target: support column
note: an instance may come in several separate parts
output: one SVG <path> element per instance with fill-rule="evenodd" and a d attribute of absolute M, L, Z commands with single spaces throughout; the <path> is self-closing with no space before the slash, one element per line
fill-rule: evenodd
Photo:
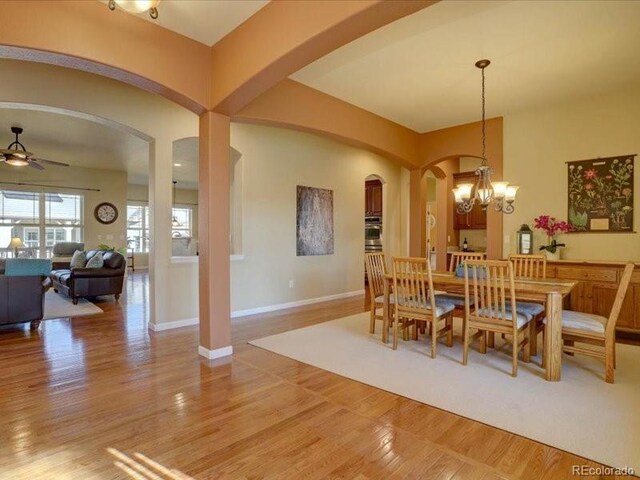
<path fill-rule="evenodd" d="M 410 170 L 410 178 L 409 207 L 410 211 L 409 234 L 409 255 L 413 257 L 419 257 L 421 254 L 421 244 L 423 236 L 423 232 L 421 232 L 421 214 L 422 210 L 421 201 L 421 181 L 422 173 L 420 169 Z"/>
<path fill-rule="evenodd" d="M 150 313 L 149 328 L 155 331 L 163 329 L 159 325 L 168 321 L 168 303 L 170 295 L 169 267 L 171 256 L 172 168 L 172 142 L 164 137 L 155 140 L 149 144 L 149 202 L 150 240 L 149 263 L 150 291 Z"/>
<path fill-rule="evenodd" d="M 230 117 L 212 112 L 205 112 L 200 117 L 199 140 L 199 283 L 200 355 L 211 359 L 232 355 L 230 313 L 230 245 L 229 208 L 230 204 L 229 191 L 230 173 L 229 169 L 230 149 Z"/>

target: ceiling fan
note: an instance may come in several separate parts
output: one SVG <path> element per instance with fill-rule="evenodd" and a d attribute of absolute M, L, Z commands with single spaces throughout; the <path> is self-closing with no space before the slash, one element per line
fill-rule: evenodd
<path fill-rule="evenodd" d="M 10 165 L 19 167 L 28 166 L 40 170 L 44 170 L 44 167 L 39 163 L 46 163 L 48 164 L 67 167 L 69 164 L 49 160 L 41 158 L 35 158 L 33 153 L 27 151 L 23 144 L 19 140 L 19 135 L 23 133 L 23 128 L 14 126 L 12 126 L 11 130 L 15 135 L 15 141 L 8 145 L 7 149 L 0 149 L 0 162 L 4 162 Z"/>

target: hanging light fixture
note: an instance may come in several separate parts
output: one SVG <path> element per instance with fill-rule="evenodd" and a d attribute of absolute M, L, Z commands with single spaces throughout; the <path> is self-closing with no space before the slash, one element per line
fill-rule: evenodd
<path fill-rule="evenodd" d="M 477 200 L 485 211 L 492 202 L 496 211 L 508 214 L 515 212 L 514 203 L 518 187 L 503 181 L 491 181 L 492 170 L 488 164 L 486 156 L 486 131 L 485 108 L 485 68 L 490 65 L 490 61 L 485 59 L 476 62 L 475 66 L 481 70 L 482 74 L 482 161 L 475 173 L 478 178 L 475 185 L 471 183 L 459 184 L 453 191 L 458 213 L 470 213 Z"/>
<path fill-rule="evenodd" d="M 160 1 L 161 0 L 109 0 L 108 5 L 110 10 L 115 10 L 117 6 L 130 13 L 136 14 L 140 14 L 148 11 L 150 16 L 153 20 L 158 18 L 158 11 L 157 7 Z"/>
<path fill-rule="evenodd" d="M 182 226 L 182 225 L 174 214 L 172 216 L 172 227 L 177 228 Z M 172 183 L 173 183 L 173 195 L 172 208 L 172 212 L 175 208 L 175 192 L 177 181 L 174 180 Z"/>

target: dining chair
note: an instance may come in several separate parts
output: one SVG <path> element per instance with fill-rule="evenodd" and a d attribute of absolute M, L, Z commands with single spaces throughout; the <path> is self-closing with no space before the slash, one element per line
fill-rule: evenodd
<path fill-rule="evenodd" d="M 546 256 L 532 254 L 528 255 L 518 254 L 510 254 L 507 259 L 513 263 L 515 278 L 534 280 L 546 280 Z M 544 328 L 543 322 L 545 315 L 545 302 L 533 302 L 524 306 L 520 307 L 526 309 L 526 313 L 533 315 L 535 324 L 535 333 L 531 341 L 531 355 L 536 357 L 537 353 L 538 335 L 543 332 Z"/>
<path fill-rule="evenodd" d="M 404 334 L 412 325 L 414 329 L 414 339 L 417 339 L 418 328 L 421 323 L 427 324 L 431 338 L 431 357 L 435 358 L 438 338 L 446 335 L 446 343 L 450 348 L 453 344 L 453 315 L 454 305 L 450 303 L 441 301 L 434 291 L 430 264 L 425 258 L 393 257 L 393 289 L 395 296 L 394 310 L 395 318 L 393 329 L 393 350 L 397 349 L 398 330 L 402 329 Z M 443 321 L 445 326 L 439 326 Z"/>
<path fill-rule="evenodd" d="M 521 278 L 541 280 L 546 279 L 546 256 L 542 255 L 528 254 L 530 255 L 516 254 L 510 254 L 507 259 L 513 263 L 514 271 L 514 276 L 517 278 Z"/>
<path fill-rule="evenodd" d="M 365 267 L 367 275 L 370 297 L 370 333 L 373 334 L 375 333 L 376 320 L 384 320 L 382 313 L 378 314 L 378 310 L 382 310 L 384 306 L 384 278 L 387 273 L 386 261 L 384 253 L 379 252 L 365 254 Z M 391 295 L 389 301 L 393 304 L 393 295 Z"/>
<path fill-rule="evenodd" d="M 449 272 L 455 272 L 458 266 L 464 263 L 465 261 L 470 259 L 475 260 L 483 260 L 486 255 L 484 252 L 453 252 L 451 255 L 451 259 L 449 265 Z M 455 307 L 454 316 L 460 317 L 464 317 L 465 313 L 465 296 L 458 294 L 450 294 L 446 292 L 442 294 L 438 294 L 438 299 L 442 301 L 452 303 Z"/>
<path fill-rule="evenodd" d="M 487 336 L 491 333 L 503 333 L 511 336 L 512 356 L 512 376 L 517 376 L 518 358 L 519 351 L 523 350 L 523 360 L 528 363 L 530 359 L 530 322 L 533 317 L 517 311 L 518 305 L 516 301 L 513 264 L 509 261 L 489 260 L 466 260 L 464 273 L 465 283 L 465 307 L 466 313 L 463 323 L 463 365 L 467 365 L 470 340 L 470 329 L 476 329 L 477 333 L 473 336 L 481 338 L 480 352 L 485 354 L 487 350 Z M 469 302 L 473 298 L 476 303 Z"/>
<path fill-rule="evenodd" d="M 483 260 L 486 255 L 484 252 L 463 252 L 452 252 L 448 271 L 455 272 L 458 266 L 463 263 L 467 260 Z"/>
<path fill-rule="evenodd" d="M 614 384 L 614 373 L 616 366 L 616 325 L 634 269 L 634 263 L 628 263 L 623 271 L 614 302 L 608 318 L 598 315 L 567 310 L 562 310 L 562 329 L 563 351 L 570 354 L 581 354 L 591 356 L 603 360 L 605 364 L 605 382 Z M 576 346 L 575 343 L 590 345 L 592 347 Z"/>

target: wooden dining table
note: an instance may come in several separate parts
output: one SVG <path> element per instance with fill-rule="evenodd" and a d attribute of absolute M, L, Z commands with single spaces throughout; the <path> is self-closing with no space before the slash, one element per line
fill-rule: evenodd
<path fill-rule="evenodd" d="M 516 299 L 522 301 L 544 302 L 546 307 L 545 341 L 544 350 L 545 379 L 549 381 L 559 381 L 561 376 L 561 370 L 563 343 L 562 338 L 562 319 L 563 299 L 570 294 L 577 282 L 561 280 L 541 280 L 515 279 L 515 291 Z M 448 293 L 464 295 L 465 282 L 464 278 L 458 277 L 453 272 L 433 272 L 432 276 L 434 289 L 442 290 Z M 387 343 L 388 329 L 390 317 L 390 294 L 393 281 L 393 275 L 387 273 L 384 278 L 383 341 Z"/>

